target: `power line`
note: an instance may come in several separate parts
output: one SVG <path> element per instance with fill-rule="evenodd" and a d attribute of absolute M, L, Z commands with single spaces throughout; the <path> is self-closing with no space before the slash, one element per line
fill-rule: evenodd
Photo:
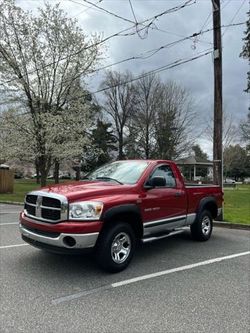
<path fill-rule="evenodd" d="M 112 86 L 102 88 L 93 92 L 90 92 L 91 94 L 95 94 L 114 88 L 121 86 L 126 85 L 133 82 L 148 76 L 152 74 L 156 74 L 173 68 L 188 63 L 205 56 L 212 53 L 214 49 L 208 49 L 198 53 L 199 55 L 189 58 L 184 59 L 180 59 L 166 65 L 162 66 L 150 71 L 144 73 L 132 79 L 120 83 Z M 69 102 L 83 98 L 80 96 L 73 98 L 68 101 Z"/>
<path fill-rule="evenodd" d="M 143 27 L 136 31 L 137 32 L 133 32 L 127 33 L 137 25 L 133 22 L 133 26 L 122 30 L 107 37 L 98 42 L 94 43 L 82 48 L 79 50 L 71 54 L 71 56 L 79 55 L 82 51 L 87 50 L 93 47 L 95 47 L 104 43 L 110 39 L 119 36 L 126 36 L 133 35 L 139 31 L 143 30 L 152 24 L 154 20 L 155 20 L 160 17 L 169 13 L 171 13 L 181 9 L 187 6 L 192 0 L 187 0 L 184 4 L 177 6 L 173 7 L 158 14 L 143 21 L 137 24 L 143 25 Z M 56 63 L 58 61 L 54 61 L 45 65 L 40 68 L 37 68 L 27 73 L 27 74 L 31 74 L 44 69 Z M 64 57 L 63 57 L 59 60 L 60 62 L 67 59 L 68 57 L 66 56 Z M 148 26 L 144 26 L 146 22 L 150 22 Z M 25 75 L 21 75 L 18 79 L 22 79 Z M 16 80 L 13 79 L 8 81 L 5 84 Z M 3 84 L 2 82 L 1 85 L 3 85 Z"/>
<path fill-rule="evenodd" d="M 157 68 L 150 71 L 144 73 L 132 79 L 122 82 L 122 83 L 100 89 L 93 92 L 89 92 L 92 94 L 95 94 L 114 88 L 124 85 L 126 85 L 133 82 L 148 76 L 152 74 L 156 74 L 179 66 L 193 61 L 212 53 L 214 49 L 208 49 L 198 53 L 200 55 L 197 55 L 193 57 L 184 59 L 180 59 L 173 62 Z M 82 96 L 78 96 L 69 100 L 67 101 L 70 102 L 82 98 Z M 19 115 L 21 116 L 22 115 L 29 114 L 29 112 L 25 113 Z"/>
<path fill-rule="evenodd" d="M 88 71 L 90 72 L 86 74 L 92 74 L 108 68 L 119 64 L 134 60 L 145 59 L 147 59 L 151 57 L 160 51 L 164 49 L 166 49 L 176 45 L 186 40 L 189 40 L 196 37 L 211 31 L 213 31 L 213 28 L 210 28 L 203 31 L 201 31 L 197 33 L 193 33 L 192 35 L 186 36 L 178 40 L 172 42 L 153 49 L 145 51 L 142 53 L 136 56 L 132 56 L 121 60 L 101 67 L 94 70 Z M 241 22 L 237 23 L 228 25 L 222 25 L 221 28 L 226 28 L 234 26 L 237 26 L 245 24 L 245 22 Z M 12 79 L 0 84 L 3 85 L 7 84 L 16 80 L 17 79 Z M 83 73 L 79 73 L 79 74 L 75 76 L 74 80 L 75 80 L 80 77 Z M 72 81 L 72 79 L 67 79 L 61 83 L 65 83 L 71 81 Z M 30 74 L 32 73 L 27 73 Z"/>
<path fill-rule="evenodd" d="M 137 24 L 137 18 L 136 18 L 135 14 L 131 0 L 129 0 L 130 7 L 135 21 Z"/>
<path fill-rule="evenodd" d="M 212 12 L 210 12 L 205 20 L 205 21 L 202 26 L 200 30 L 202 31 L 212 19 L 209 18 L 212 16 Z M 230 0 L 227 1 L 225 0 L 226 4 L 225 2 L 224 6 L 222 6 L 222 10 L 232 1 Z"/>
<path fill-rule="evenodd" d="M 159 28 L 156 26 L 152 27 L 151 28 L 167 34 L 175 36 L 184 38 L 185 36 L 182 34 L 181 34 L 167 30 Z M 206 44 L 213 45 L 212 43 L 205 40 L 199 39 L 199 41 L 204 43 Z"/>
<path fill-rule="evenodd" d="M 184 37 L 183 38 L 167 44 L 161 46 L 150 50 L 145 51 L 142 53 L 138 55 L 129 57 L 121 60 L 114 63 L 109 64 L 96 69 L 89 72 L 89 74 L 92 74 L 116 65 L 124 63 L 129 61 L 143 59 L 147 59 L 153 56 L 163 49 L 166 49 L 176 45 L 186 40 L 199 36 L 208 32 L 213 31 L 213 27 L 209 29 L 196 33 L 194 33 L 191 35 Z M 242 25 L 246 23 L 245 22 L 242 22 L 231 25 L 230 26 Z M 76 78 L 76 79 L 82 75 L 80 73 Z M 228 27 L 228 25 L 226 26 L 220 26 L 223 27 Z M 64 83 L 68 81 L 67 79 Z"/>
<path fill-rule="evenodd" d="M 93 7 L 94 6 L 89 6 L 87 7 L 86 5 L 86 9 L 85 9 L 81 11 L 75 15 L 71 16 L 71 18 L 74 18 L 84 13 L 85 13 Z M 97 4 L 103 1 L 104 0 L 99 0 L 94 4 Z"/>
<path fill-rule="evenodd" d="M 159 73 L 166 70 L 179 66 L 183 64 L 188 63 L 195 60 L 205 56 L 212 53 L 214 51 L 211 49 L 207 49 L 209 50 L 201 51 L 204 53 L 198 52 L 202 54 L 190 58 L 184 59 L 180 59 L 168 64 L 157 68 L 153 70 L 147 72 L 142 75 L 139 76 L 127 81 L 125 81 L 119 84 L 108 87 L 105 87 L 94 92 L 91 93 L 94 94 L 98 93 L 120 86 L 125 85 L 129 83 L 133 82 L 150 75 L 153 74 Z"/>
<path fill-rule="evenodd" d="M 92 74 L 108 68 L 119 64 L 133 60 L 143 59 L 147 59 L 151 57 L 157 53 L 161 50 L 172 47 L 173 46 L 198 35 L 205 33 L 212 30 L 213 29 L 208 29 L 208 30 L 190 35 L 183 38 L 167 44 L 161 46 L 150 50 L 145 51 L 142 53 L 138 55 L 129 57 L 116 62 L 101 67 L 94 70 L 92 70 L 87 74 Z M 75 76 L 74 80 L 78 78 L 83 74 L 81 73 L 80 73 L 76 76 Z M 5 84 L 10 83 L 10 81 L 14 81 L 13 79 L 2 83 Z M 70 81 L 73 79 L 68 79 L 64 81 L 62 82 L 65 83 Z"/>
<path fill-rule="evenodd" d="M 138 26 L 137 28 L 138 23 L 134 10 L 132 3 L 132 2 L 133 1 L 129 0 L 129 4 L 134 18 L 136 25 L 136 30 L 138 30 Z M 138 31 L 137 32 L 137 33 L 140 39 L 143 39 L 147 38 L 147 33 L 148 33 L 146 30 L 146 34 L 143 36 L 142 37 Z"/>
<path fill-rule="evenodd" d="M 155 26 L 154 29 L 158 30 L 158 31 L 172 35 L 174 35 L 180 37 L 184 37 L 184 35 L 179 34 L 175 32 L 172 32 L 167 30 L 161 29 Z M 200 30 L 200 31 L 204 31 L 203 30 L 211 20 L 208 19 L 211 17 L 212 13 L 209 13 L 202 26 Z M 196 42 L 196 43 L 199 42 L 205 43 L 211 45 L 213 45 L 213 43 L 207 41 L 199 38 Z M 228 0 L 224 5 L 222 8 L 223 9 L 233 0 Z"/>
<path fill-rule="evenodd" d="M 206 18 L 200 30 L 201 31 L 206 27 L 209 22 L 210 24 L 210 21 L 212 21 L 211 15 L 212 17 L 212 12 L 210 12 Z M 225 1 L 227 0 L 223 1 L 226 2 L 222 8 L 222 11 L 231 1 L 232 0 Z M 193 42 L 196 43 L 203 40 L 199 39 L 198 39 L 195 41 Z M 213 45 L 213 43 L 210 44 Z M 195 46 L 194 47 L 195 49 Z"/>
<path fill-rule="evenodd" d="M 155 21 L 157 19 L 162 16 L 166 14 L 172 13 L 191 5 L 192 5 L 196 3 L 196 0 L 186 0 L 186 1 L 184 4 L 167 9 L 161 13 L 151 17 L 151 20 Z M 81 0 L 91 5 L 95 8 L 104 12 L 112 16 L 120 19 L 126 22 L 132 23 L 135 24 L 135 22 L 131 20 L 121 16 L 106 9 L 100 6 L 99 6 L 88 0 Z M 136 22 L 137 25 L 141 25 L 145 22 Z M 75 0 L 70 0 L 68 1 L 72 1 L 76 2 Z M 78 4 L 82 4 L 80 3 L 78 2 Z"/>
<path fill-rule="evenodd" d="M 138 33 L 142 30 L 138 30 L 138 26 L 140 25 L 144 25 L 144 22 L 138 22 L 136 19 L 132 5 L 131 0 L 129 0 L 131 8 L 135 21 L 135 22 L 119 15 L 108 10 L 95 4 L 88 0 L 81 0 L 83 1 L 89 4 L 90 4 L 99 11 L 101 10 L 101 11 L 105 12 L 105 13 L 120 19 L 126 22 L 132 23 L 135 24 L 136 31 L 138 35 L 141 39 L 145 39 L 145 37 L 143 37 Z M 196 3 L 196 0 L 187 0 L 183 5 L 177 6 L 165 11 L 165 14 L 169 13 L 174 12 L 188 6 L 192 5 Z M 164 30 L 158 28 L 154 23 L 155 20 L 162 15 L 157 15 L 154 17 L 152 17 L 152 21 L 146 28 L 148 29 L 145 29 L 146 35 L 148 34 L 148 30 L 149 28 L 155 30 L 157 30 L 165 32 Z M 79 4 L 84 5 L 81 3 L 77 2 L 74 0 L 69 0 L 67 1 L 72 1 Z"/>
<path fill-rule="evenodd" d="M 82 0 L 93 7 L 91 8 L 94 8 L 101 12 L 105 12 L 105 13 L 117 18 L 122 19 L 123 21 L 135 24 L 135 22 L 126 18 L 123 17 L 104 8 L 97 5 L 97 4 L 87 0 Z M 69 1 L 83 6 L 86 7 L 84 4 L 75 0 L 67 0 Z"/>
<path fill-rule="evenodd" d="M 245 4 L 246 0 L 243 0 L 241 4 L 236 12 L 232 18 L 229 23 L 229 25 L 233 23 L 234 20 L 237 16 L 239 12 L 243 6 Z M 227 28 L 226 28 L 223 33 L 222 36 L 222 38 L 225 34 L 227 30 Z"/>

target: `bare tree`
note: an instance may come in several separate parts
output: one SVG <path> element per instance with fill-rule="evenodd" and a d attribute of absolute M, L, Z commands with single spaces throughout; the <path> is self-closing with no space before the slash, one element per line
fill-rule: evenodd
<path fill-rule="evenodd" d="M 107 90 L 104 90 L 104 94 L 105 100 L 104 109 L 111 119 L 113 123 L 114 128 L 116 137 L 118 142 L 118 158 L 123 160 L 124 156 L 124 148 L 126 144 L 126 138 L 129 133 L 129 124 L 130 118 L 136 111 L 136 99 L 135 88 L 133 84 L 129 82 L 132 78 L 131 73 L 127 72 L 123 74 L 113 71 L 108 71 L 102 84 L 102 88 L 107 88 Z"/>
<path fill-rule="evenodd" d="M 246 121 L 241 123 L 240 125 L 241 135 L 242 140 L 246 142 L 248 146 L 249 144 L 250 146 L 250 111 L 247 116 L 247 117 Z"/>
<path fill-rule="evenodd" d="M 159 102 L 155 111 L 154 123 L 155 129 L 155 136 L 156 148 L 155 153 L 158 158 L 171 159 L 176 158 L 191 149 L 192 144 L 191 135 L 190 135 L 194 127 L 194 122 L 195 113 L 193 101 L 187 91 L 173 82 L 168 82 L 166 83 L 162 83 L 160 88 L 157 89 L 157 99 Z"/>
<path fill-rule="evenodd" d="M 130 125 L 131 139 L 134 145 L 138 145 L 136 150 L 142 152 L 141 156 L 147 159 L 151 157 L 155 147 L 155 140 L 153 139 L 155 132 L 154 122 L 156 114 L 156 110 L 160 108 L 159 107 L 160 102 L 158 98 L 158 90 L 161 86 L 159 78 L 155 75 L 148 75 L 150 76 L 145 76 L 138 80 L 135 86 L 137 101 L 137 112 L 134 113 Z"/>
<path fill-rule="evenodd" d="M 30 144 L 36 152 L 36 159 L 38 163 L 41 175 L 41 184 L 44 185 L 54 156 L 53 148 L 58 149 L 57 145 L 52 148 L 49 144 L 54 127 L 60 132 L 59 124 L 63 125 L 60 119 L 63 110 L 67 109 L 69 112 L 64 113 L 64 122 L 68 121 L 66 115 L 70 114 L 69 103 L 73 100 L 77 100 L 83 97 L 83 91 L 78 79 L 91 72 L 100 58 L 100 51 L 98 45 L 99 37 L 88 39 L 81 29 L 76 25 L 76 21 L 66 17 L 58 5 L 52 6 L 47 3 L 44 9 L 39 9 L 39 16 L 34 16 L 29 12 L 25 12 L 20 8 L 16 6 L 14 0 L 0 0 L 0 81 L 2 89 L 8 93 L 6 101 L 17 101 L 29 114 L 30 129 L 33 135 Z"/>
<path fill-rule="evenodd" d="M 233 144 L 237 143 L 239 139 L 238 134 L 238 129 L 237 127 L 234 123 L 234 117 L 230 114 L 225 111 L 223 113 L 223 131 L 222 135 L 223 149 L 224 150 L 230 146 L 232 144 Z M 210 118 L 205 120 L 206 122 L 206 126 L 204 131 L 203 132 L 203 137 L 207 139 L 212 142 L 213 140 L 213 122 L 212 118 Z"/>

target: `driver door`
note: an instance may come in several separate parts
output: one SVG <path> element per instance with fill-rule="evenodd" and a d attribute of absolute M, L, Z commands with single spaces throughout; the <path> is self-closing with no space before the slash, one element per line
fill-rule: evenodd
<path fill-rule="evenodd" d="M 150 176 L 149 180 L 156 176 L 164 177 L 166 180 L 166 185 L 161 187 L 157 187 L 145 189 L 145 196 L 142 200 L 142 210 L 144 225 L 144 229 L 146 233 L 161 232 L 168 229 L 179 226 L 184 225 L 186 220 L 186 212 L 187 202 L 185 190 L 180 188 L 177 188 L 176 181 L 174 174 L 170 166 L 166 164 L 163 164 L 156 167 Z"/>

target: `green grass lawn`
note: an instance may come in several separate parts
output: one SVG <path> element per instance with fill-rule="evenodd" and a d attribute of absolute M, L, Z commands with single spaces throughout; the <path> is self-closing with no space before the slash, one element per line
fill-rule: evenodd
<path fill-rule="evenodd" d="M 18 180 L 20 179 L 14 181 L 14 193 L 0 194 L 0 201 L 2 202 L 6 201 L 15 202 L 23 202 L 25 194 L 28 192 L 36 189 L 39 188 L 39 184 L 35 184 L 37 183 L 32 179 L 26 180 L 22 179 Z"/>
<path fill-rule="evenodd" d="M 16 179 L 14 183 L 14 193 L 2 194 L 0 194 L 0 201 L 2 202 L 6 201 L 13 202 L 18 202 L 23 203 L 24 198 L 26 193 L 30 191 L 35 190 L 40 188 L 40 185 L 35 183 L 37 182 L 33 179 Z M 48 180 L 46 185 L 52 184 L 55 182 L 52 180 Z M 61 183 L 65 182 L 67 180 L 62 180 Z"/>
<path fill-rule="evenodd" d="M 236 189 L 230 189 L 228 188 L 224 189 L 224 220 L 228 222 L 239 223 L 250 224 L 250 185 L 237 185 Z M 0 194 L 0 201 L 2 202 L 6 201 L 23 203 L 24 196 L 28 192 L 39 188 L 39 185 L 36 184 L 34 180 L 15 180 L 14 189 L 14 194 Z M 54 183 L 50 179 L 49 183 Z"/>
<path fill-rule="evenodd" d="M 234 189 L 224 189 L 224 220 L 230 222 L 248 224 L 250 224 L 250 185 L 236 185 L 238 186 Z"/>

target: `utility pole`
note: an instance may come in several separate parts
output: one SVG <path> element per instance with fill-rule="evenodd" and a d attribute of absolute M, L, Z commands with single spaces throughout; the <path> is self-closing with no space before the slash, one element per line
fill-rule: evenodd
<path fill-rule="evenodd" d="M 222 134 L 222 121 L 223 123 L 222 110 L 222 57 L 221 34 L 221 19 L 220 0 L 212 0 L 213 14 L 213 29 L 214 51 L 214 125 L 213 148 L 213 170 L 214 184 L 220 185 L 222 188 L 223 184 L 223 157 Z M 218 218 L 221 220 L 223 219 L 223 215 Z"/>

